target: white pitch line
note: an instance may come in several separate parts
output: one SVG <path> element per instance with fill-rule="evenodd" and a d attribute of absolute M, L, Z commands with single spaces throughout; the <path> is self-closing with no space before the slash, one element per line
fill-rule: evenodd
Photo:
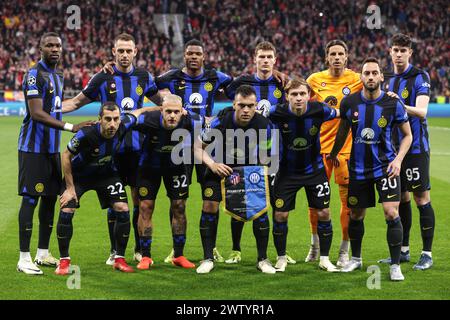
<path fill-rule="evenodd" d="M 450 131 L 450 128 L 446 127 L 432 126 L 428 127 L 431 129 L 433 129 L 445 131 Z"/>

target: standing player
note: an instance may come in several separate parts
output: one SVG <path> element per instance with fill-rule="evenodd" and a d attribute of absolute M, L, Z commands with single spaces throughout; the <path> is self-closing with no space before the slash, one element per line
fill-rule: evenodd
<path fill-rule="evenodd" d="M 174 254 L 172 264 L 186 268 L 192 268 L 196 266 L 183 256 L 183 252 L 186 240 L 186 215 L 185 210 L 189 187 L 186 167 L 183 163 L 175 164 L 172 159 L 173 150 L 179 143 L 179 139 L 174 139 L 174 134 L 181 133 L 182 129 L 187 136 L 181 135 L 180 139 L 184 140 L 190 137 L 196 125 L 201 130 L 202 123 L 200 115 L 182 115 L 182 101 L 180 97 L 171 94 L 165 96 L 160 110 L 141 116 L 138 120 L 137 129 L 145 133 L 146 137 L 143 144 L 143 148 L 139 164 L 138 175 L 138 186 L 140 201 L 140 218 L 138 222 L 142 254 L 143 258 L 137 266 L 140 270 L 148 270 L 153 263 L 151 256 L 151 249 L 153 229 L 152 217 L 154 212 L 156 198 L 163 178 L 170 204 L 171 220 Z"/>
<path fill-rule="evenodd" d="M 272 125 L 269 120 L 256 112 L 256 92 L 251 86 L 243 85 L 236 90 L 235 98 L 233 104 L 234 112 L 226 112 L 223 116 L 215 118 L 211 123 L 209 128 L 204 130 L 201 137 L 202 141 L 194 143 L 195 157 L 203 161 L 208 168 L 202 190 L 203 204 L 200 225 L 200 231 L 204 254 L 204 258 L 197 270 L 197 274 L 209 273 L 214 267 L 213 245 L 217 235 L 217 218 L 219 211 L 219 204 L 222 199 L 220 182 L 222 178 L 234 173 L 232 167 L 246 165 L 256 165 L 249 161 L 251 154 L 259 154 L 259 150 L 270 151 Z M 258 258 L 257 268 L 264 273 L 276 273 L 275 269 L 267 258 L 267 248 L 269 236 L 269 220 L 266 212 L 253 221 L 253 231 L 257 242 Z M 250 141 L 244 138 L 246 145 L 234 147 L 234 154 L 226 157 L 227 134 L 234 133 L 234 137 L 230 141 L 235 141 L 240 132 L 245 136 L 245 132 L 256 131 L 256 141 Z M 225 159 L 224 163 L 216 162 L 203 150 L 214 136 L 214 143 L 217 148 L 215 158 Z M 262 131 L 266 132 L 267 141 L 260 141 Z M 220 138 L 213 133 L 217 130 L 221 132 Z M 236 165 L 237 159 L 242 160 L 242 164 Z"/>
<path fill-rule="evenodd" d="M 24 77 L 23 86 L 26 108 L 26 113 L 22 124 L 18 143 L 19 157 L 19 171 L 18 194 L 23 197 L 19 215 L 19 229 L 20 257 L 17 266 L 17 271 L 25 273 L 39 275 L 43 272 L 32 262 L 30 252 L 30 241 L 32 232 L 34 211 L 40 197 L 39 220 L 39 240 L 35 263 L 39 265 L 55 266 L 57 261 L 48 250 L 50 238 L 53 226 L 54 208 L 61 186 L 61 164 L 59 152 L 61 130 L 76 132 L 85 124 L 74 125 L 62 122 L 61 103 L 63 96 L 63 74 L 57 67 L 62 51 L 62 42 L 58 34 L 50 32 L 41 36 L 39 48 L 41 55 L 41 60 L 29 69 Z"/>
<path fill-rule="evenodd" d="M 308 77 L 307 81 L 318 101 L 323 102 L 334 108 L 339 108 L 342 99 L 350 94 L 361 90 L 362 84 L 358 73 L 346 68 L 348 57 L 348 49 L 346 44 L 340 40 L 332 40 L 326 46 L 326 62 L 328 69 L 313 74 Z M 326 158 L 331 151 L 341 119 L 336 119 L 322 124 L 320 135 L 321 152 L 323 157 L 326 171 L 329 180 L 331 180 L 332 171 L 334 170 L 335 183 L 339 185 L 339 194 L 341 202 L 340 219 L 342 231 L 342 239 L 337 266 L 341 267 L 348 262 L 348 249 L 349 245 L 348 230 L 348 225 L 350 210 L 347 206 L 348 184 L 349 175 L 347 166 L 343 165 L 335 168 Z M 319 249 L 319 242 L 317 228 L 317 211 L 311 207 L 309 211 L 312 235 L 311 248 L 304 262 L 314 261 L 318 259 Z M 343 163 L 348 162 L 350 156 L 351 144 L 351 134 L 349 134 L 341 151 L 338 155 L 339 161 Z"/>
<path fill-rule="evenodd" d="M 226 93 L 232 99 L 234 98 L 236 89 L 242 85 L 249 85 L 253 87 L 256 93 L 257 99 L 257 110 L 263 115 L 267 117 L 269 113 L 270 108 L 275 106 L 280 103 L 284 102 L 285 95 L 282 82 L 274 76 L 274 67 L 276 63 L 276 49 L 271 42 L 264 41 L 257 44 L 254 53 L 254 62 L 256 66 L 256 73 L 252 75 L 243 75 L 235 79 L 227 88 Z M 244 222 L 231 217 L 232 247 L 232 251 L 229 257 L 225 262 L 231 264 L 241 262 L 241 253 L 240 242 L 244 226 Z M 286 254 L 287 262 L 293 264 L 297 262 Z"/>
<path fill-rule="evenodd" d="M 398 212 L 400 197 L 400 181 L 399 177 L 402 161 L 411 144 L 412 136 L 407 114 L 401 102 L 397 99 L 388 96 L 380 87 L 383 78 L 378 61 L 374 58 L 368 58 L 363 62 L 361 78 L 364 86 L 362 92 L 353 94 L 343 100 L 340 107 L 340 115 L 342 119 L 334 146 L 328 158 L 338 167 L 341 163 L 337 157 L 347 138 L 349 129 L 352 129 L 353 142 L 349 164 L 350 175 L 348 204 L 351 209 L 349 225 L 349 235 L 352 252 L 352 259 L 343 267 L 342 272 L 349 272 L 362 268 L 361 248 L 364 231 L 364 220 L 366 208 L 375 206 L 374 184 L 379 192 L 379 200 L 382 204 L 387 224 L 387 240 L 391 256 L 390 277 L 392 281 L 400 281 L 404 280 L 400 267 L 400 252 L 403 234 L 402 224 Z M 391 142 L 392 132 L 397 124 L 403 135 L 397 156 Z"/>
<path fill-rule="evenodd" d="M 318 230 L 320 245 L 320 260 L 319 267 L 330 272 L 336 272 L 340 271 L 329 261 L 329 252 L 331 245 L 333 233 L 329 210 L 330 190 L 328 179 L 326 175 L 320 149 L 319 131 L 323 122 L 331 120 L 339 116 L 339 111 L 319 102 L 308 102 L 310 95 L 310 89 L 305 79 L 294 79 L 289 81 L 285 89 L 288 103 L 274 107 L 270 111 L 269 119 L 277 126 L 281 133 L 281 158 L 280 167 L 274 181 L 272 207 L 274 208 L 273 237 L 278 256 L 275 268 L 283 273 L 287 265 L 286 246 L 288 227 L 287 223 L 290 210 L 295 209 L 295 201 L 298 190 L 305 187 L 309 207 L 316 209 L 319 215 Z"/>
<path fill-rule="evenodd" d="M 404 230 L 400 261 L 405 262 L 410 261 L 409 246 L 409 238 L 412 221 L 412 213 L 409 192 L 413 192 L 413 196 L 420 213 L 420 225 L 423 244 L 422 253 L 418 262 L 414 267 L 415 270 L 425 270 L 430 268 L 433 263 L 431 251 L 434 234 L 435 216 L 430 200 L 430 179 L 429 175 L 430 157 L 430 148 L 426 116 L 428 107 L 430 90 L 430 78 L 426 72 L 409 64 L 412 53 L 411 40 L 406 34 L 395 34 L 392 39 L 390 53 L 394 68 L 394 75 L 385 82 L 388 92 L 402 101 L 408 114 L 413 138 L 413 142 L 403 162 L 401 173 L 401 197 L 399 211 Z M 379 262 L 391 263 L 389 259 L 385 259 Z M 398 140 L 393 142 L 398 146 Z"/>
<path fill-rule="evenodd" d="M 151 108 L 144 108 L 138 109 L 121 117 L 120 107 L 113 102 L 106 102 L 101 106 L 99 114 L 99 122 L 94 126 L 80 130 L 70 141 L 62 156 L 62 160 L 65 184 L 65 189 L 60 199 L 61 208 L 57 228 L 57 232 L 60 255 L 60 263 L 55 273 L 59 275 L 69 275 L 70 262 L 69 247 L 73 232 L 72 220 L 76 209 L 83 194 L 89 190 L 96 190 L 102 209 L 111 208 L 117 216 L 113 230 L 116 251 L 113 268 L 125 272 L 133 272 L 132 268 L 127 264 L 124 257 L 130 230 L 130 218 L 126 191 L 114 163 L 114 155 L 118 151 L 127 131 L 136 123 L 136 119 L 141 113 Z"/>
<path fill-rule="evenodd" d="M 85 89 L 72 99 L 63 102 L 63 112 L 70 112 L 98 99 L 103 103 L 107 101 L 114 101 L 120 108 L 121 113 L 127 113 L 143 107 L 144 96 L 150 99 L 157 105 L 161 105 L 161 97 L 150 73 L 142 68 L 135 68 L 133 64 L 137 51 L 134 37 L 126 33 L 122 33 L 116 37 L 112 51 L 115 60 L 113 68 L 114 74 L 100 72 L 93 76 Z M 133 202 L 133 215 L 132 219 L 135 239 L 135 248 L 134 259 L 140 261 L 139 235 L 137 225 L 139 213 L 139 200 L 136 185 L 136 178 L 141 146 L 144 139 L 144 135 L 134 130 L 130 130 L 127 134 L 115 159 L 122 182 L 126 185 L 130 185 Z M 113 229 L 117 218 L 113 210 L 109 209 L 107 217 L 109 234 L 111 243 L 111 252 L 106 264 L 110 265 L 114 263 L 115 250 L 114 245 Z"/>
<path fill-rule="evenodd" d="M 221 89 L 225 89 L 232 81 L 231 76 L 213 69 L 204 69 L 204 58 L 205 60 L 204 46 L 200 41 L 193 39 L 186 43 L 184 49 L 184 60 L 185 66 L 181 69 L 173 69 L 156 78 L 156 84 L 159 89 L 167 89 L 173 94 L 180 96 L 183 102 L 183 108 L 187 110 L 190 114 L 197 114 L 203 117 L 209 122 L 213 114 L 215 96 Z M 195 164 L 197 182 L 202 186 L 206 168 L 203 164 Z M 219 262 L 224 262 L 214 243 L 214 252 L 215 260 Z M 194 165 L 188 165 L 188 173 L 189 183 L 191 183 Z M 164 261 L 169 264 L 173 257 L 174 251 L 174 249 Z M 170 211 L 170 221 L 174 215 Z"/>

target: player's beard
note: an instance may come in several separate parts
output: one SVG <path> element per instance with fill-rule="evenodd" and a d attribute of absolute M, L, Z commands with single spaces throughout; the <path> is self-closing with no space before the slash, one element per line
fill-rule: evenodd
<path fill-rule="evenodd" d="M 371 93 L 372 93 L 376 91 L 380 88 L 381 81 L 380 81 L 378 82 L 377 82 L 375 86 L 371 87 L 370 87 L 364 83 L 363 84 L 365 89 Z"/>

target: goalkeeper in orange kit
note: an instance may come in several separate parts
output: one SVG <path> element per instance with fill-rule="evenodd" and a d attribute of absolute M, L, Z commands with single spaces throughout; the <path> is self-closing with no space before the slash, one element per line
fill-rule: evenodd
<path fill-rule="evenodd" d="M 312 90 L 313 95 L 318 101 L 327 103 L 331 107 L 339 109 L 341 100 L 350 94 L 362 90 L 362 84 L 359 73 L 346 68 L 348 57 L 348 48 L 344 41 L 338 40 L 332 40 L 326 46 L 326 54 L 325 58 L 328 69 L 310 75 L 307 81 Z M 327 158 L 332 149 L 333 145 L 339 125 L 341 119 L 337 119 L 323 123 L 320 132 L 321 153 L 323 157 L 327 176 L 330 181 L 333 168 L 335 181 L 339 186 L 339 192 L 341 203 L 340 217 L 342 232 L 342 240 L 339 253 L 339 257 L 336 266 L 341 267 L 348 262 L 348 252 L 349 246 L 348 229 L 348 225 L 350 210 L 347 206 L 347 201 L 349 177 L 348 169 L 346 164 L 349 160 L 352 140 L 350 132 L 343 147 L 338 155 L 338 159 L 341 165 L 338 167 L 334 167 L 331 161 Z M 316 261 L 319 257 L 319 239 L 317 231 L 318 219 L 317 210 L 309 207 L 309 214 L 312 234 L 311 247 L 307 256 L 304 262 Z"/>

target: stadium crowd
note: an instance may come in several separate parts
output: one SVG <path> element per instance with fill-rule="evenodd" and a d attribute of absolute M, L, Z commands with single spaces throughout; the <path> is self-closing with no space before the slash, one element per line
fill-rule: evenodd
<path fill-rule="evenodd" d="M 409 2 L 404 0 L 394 2 L 383 0 L 376 3 L 381 8 L 382 22 L 381 29 L 369 29 L 366 24 L 367 10 L 372 1 L 361 1 L 337 0 L 332 2 L 318 1 L 314 2 L 293 0 L 256 0 L 244 1 L 228 0 L 220 1 L 210 0 L 164 1 L 135 0 L 125 3 L 107 0 L 81 4 L 82 30 L 67 30 L 66 25 L 66 8 L 74 2 L 44 0 L 40 2 L 19 1 L 3 4 L 1 9 L 0 48 L 0 90 L 9 89 L 20 90 L 23 73 L 31 63 L 38 60 L 37 36 L 45 32 L 44 28 L 49 25 L 55 26 L 54 31 L 63 34 L 64 56 L 65 88 L 77 90 L 86 84 L 90 76 L 112 57 L 109 50 L 113 38 L 121 32 L 127 32 L 135 35 L 140 52 L 136 63 L 147 68 L 157 76 L 171 67 L 172 43 L 166 36 L 158 32 L 150 17 L 155 13 L 180 13 L 185 15 L 184 41 L 197 37 L 205 43 L 207 58 L 206 64 L 235 76 L 243 72 L 253 72 L 252 52 L 256 43 L 264 39 L 272 42 L 279 49 L 277 69 L 290 75 L 307 75 L 324 68 L 324 46 L 330 39 L 339 38 L 349 43 L 350 54 L 349 67 L 357 70 L 364 58 L 370 55 L 379 57 L 385 68 L 391 69 L 388 53 L 388 40 L 393 33 L 402 32 L 410 34 L 415 39 L 413 64 L 430 72 L 432 90 L 431 101 L 436 101 L 436 96 L 445 95 L 447 102 L 450 98 L 449 79 L 449 22 L 447 18 L 450 8 L 446 0 Z"/>

